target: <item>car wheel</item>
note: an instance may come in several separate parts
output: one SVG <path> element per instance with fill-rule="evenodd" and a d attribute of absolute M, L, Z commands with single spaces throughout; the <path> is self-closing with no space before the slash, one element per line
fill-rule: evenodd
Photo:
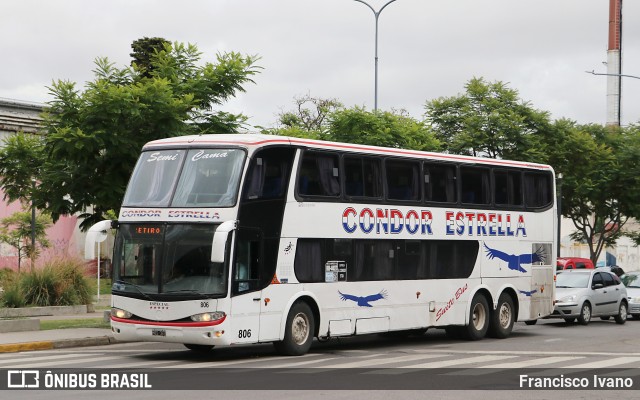
<path fill-rule="evenodd" d="M 499 296 L 496 310 L 491 313 L 489 330 L 488 332 L 489 336 L 502 339 L 508 337 L 512 331 L 515 320 L 515 313 L 513 300 L 508 294 L 504 293 Z"/>
<path fill-rule="evenodd" d="M 478 340 L 483 338 L 486 334 L 489 327 L 490 317 L 488 302 L 483 294 L 476 294 L 472 301 L 469 318 L 469 323 L 465 328 L 464 335 L 469 340 Z"/>
<path fill-rule="evenodd" d="M 582 306 L 581 310 L 580 315 L 578 318 L 578 322 L 582 325 L 588 325 L 591 319 L 591 307 L 589 303 L 585 302 Z"/>
<path fill-rule="evenodd" d="M 627 304 L 623 301 L 622 301 L 619 307 L 619 311 L 617 315 L 615 316 L 614 317 L 616 323 L 619 324 L 623 324 L 626 322 L 627 316 Z"/>
<path fill-rule="evenodd" d="M 274 346 L 279 353 L 283 355 L 298 356 L 307 353 L 312 343 L 315 327 L 315 323 L 313 314 L 308 304 L 304 302 L 297 302 L 291 308 L 287 318 L 284 337 L 282 341 L 274 342 Z"/>

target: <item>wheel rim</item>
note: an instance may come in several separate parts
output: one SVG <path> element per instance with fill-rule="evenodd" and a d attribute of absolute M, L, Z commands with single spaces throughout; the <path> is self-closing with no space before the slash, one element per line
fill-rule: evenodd
<path fill-rule="evenodd" d="M 504 303 L 503 303 L 500 308 L 499 313 L 499 322 L 501 327 L 504 328 L 508 328 L 511 323 L 512 317 L 511 308 L 508 304 Z"/>
<path fill-rule="evenodd" d="M 473 320 L 472 322 L 475 329 L 479 331 L 482 330 L 486 323 L 486 311 L 484 307 L 480 304 L 476 304 L 473 310 L 473 312 L 472 316 Z"/>
<path fill-rule="evenodd" d="M 309 333 L 309 319 L 307 315 L 303 313 L 297 313 L 293 319 L 292 324 L 292 339 L 297 345 L 301 345 L 305 343 L 308 337 Z"/>
<path fill-rule="evenodd" d="M 621 304 L 620 308 L 620 312 L 619 315 L 620 319 L 624 321 L 625 320 L 627 319 L 627 308 L 625 304 Z"/>
<path fill-rule="evenodd" d="M 590 321 L 591 315 L 591 311 L 589 306 L 588 305 L 584 305 L 582 315 L 583 313 L 583 319 L 586 321 Z"/>

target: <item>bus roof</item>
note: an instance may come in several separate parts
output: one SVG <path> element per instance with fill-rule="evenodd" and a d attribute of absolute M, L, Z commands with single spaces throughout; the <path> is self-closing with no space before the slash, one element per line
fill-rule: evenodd
<path fill-rule="evenodd" d="M 208 146 L 231 145 L 249 148 L 273 145 L 289 145 L 297 147 L 309 147 L 328 150 L 337 150 L 358 153 L 388 155 L 402 157 L 420 157 L 439 161 L 460 162 L 475 164 L 500 165 L 514 167 L 547 170 L 552 170 L 551 166 L 537 163 L 467 156 L 460 155 L 374 146 L 358 144 L 336 142 L 263 134 L 213 134 L 170 137 L 149 142 L 143 147 L 143 151 L 165 147 L 169 148 L 176 147 L 204 145 Z"/>

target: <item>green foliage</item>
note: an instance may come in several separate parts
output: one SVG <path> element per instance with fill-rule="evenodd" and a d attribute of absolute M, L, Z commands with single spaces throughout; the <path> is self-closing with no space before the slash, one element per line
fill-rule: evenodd
<path fill-rule="evenodd" d="M 38 306 L 51 306 L 56 304 L 56 277 L 55 272 L 52 268 L 44 268 L 35 270 L 27 273 L 23 273 L 20 280 L 20 286 L 26 302 L 28 304 Z"/>
<path fill-rule="evenodd" d="M 14 308 L 18 308 L 23 307 L 27 304 L 24 296 L 19 286 L 17 285 L 11 285 L 9 286 L 3 286 L 4 291 L 0 296 L 0 305 L 3 307 Z"/>
<path fill-rule="evenodd" d="M 502 82 L 487 83 L 481 78 L 473 78 L 465 86 L 465 94 L 447 98 L 440 98 L 427 102 L 425 108 L 426 121 L 434 132 L 437 139 L 443 143 L 445 151 L 456 154 L 530 161 L 543 159 L 544 153 L 539 138 L 549 128 L 550 122 L 548 113 L 534 109 L 528 102 L 521 101 L 516 90 L 510 89 Z"/>
<path fill-rule="evenodd" d="M 559 120 L 554 125 L 554 134 L 545 137 L 549 161 L 562 176 L 558 188 L 562 195 L 562 214 L 572 220 L 576 229 L 572 235 L 573 239 L 586 243 L 590 250 L 591 260 L 596 261 L 605 247 L 615 245 L 616 240 L 624 233 L 623 228 L 630 217 L 640 218 L 639 200 L 640 196 L 640 183 L 637 175 L 640 171 L 637 162 L 637 156 L 640 152 L 640 134 L 632 129 L 605 127 L 597 124 L 581 125 L 565 120 Z"/>
<path fill-rule="evenodd" d="M 46 233 L 46 229 L 50 227 L 52 223 L 51 218 L 45 213 L 36 213 L 33 230 L 32 229 L 32 215 L 31 211 L 21 211 L 4 218 L 0 219 L 0 242 L 6 243 L 15 248 L 18 252 L 18 270 L 20 270 L 21 260 L 26 257 L 30 258 L 34 261 L 37 256 L 40 248 L 45 248 L 50 246 Z M 35 232 L 35 246 L 33 246 L 32 239 L 32 232 Z"/>
<path fill-rule="evenodd" d="M 84 91 L 77 90 L 75 83 L 61 80 L 53 82 L 49 89 L 53 98 L 44 114 L 45 135 L 28 139 L 22 136 L 0 153 L 0 183 L 11 188 L 6 194 L 10 200 L 35 200 L 37 208 L 48 210 L 55 222 L 61 215 L 81 213 L 83 230 L 102 219 L 107 210 L 118 210 L 130 175 L 142 146 L 149 141 L 174 135 L 235 132 L 245 121 L 246 117 L 213 110 L 213 106 L 222 104 L 243 90 L 258 71 L 256 56 L 244 56 L 235 52 L 218 54 L 214 62 L 201 62 L 202 55 L 194 45 L 170 44 L 162 38 L 144 39 L 134 42 L 134 67 L 118 68 L 106 58 L 99 58 L 95 60 L 94 80 L 87 83 Z M 31 195 L 27 185 L 34 176 L 38 179 L 37 191 Z M 19 174 L 8 174 L 16 165 L 23 169 Z"/>
<path fill-rule="evenodd" d="M 295 98 L 296 110 L 284 112 L 279 115 L 279 127 L 265 133 L 304 138 L 390 147 L 433 151 L 440 149 L 440 144 L 425 124 L 412 118 L 405 111 L 384 111 L 370 112 L 361 107 L 344 108 L 340 102 L 335 99 L 321 99 L 307 95 L 303 98 Z"/>
<path fill-rule="evenodd" d="M 33 178 L 39 176 L 42 163 L 41 153 L 39 153 L 41 140 L 38 136 L 19 132 L 19 133 L 8 136 L 3 140 L 3 144 L 0 148 L 0 187 L 2 187 L 4 192 L 4 199 L 20 200 L 24 205 L 32 199 L 34 192 L 34 183 Z"/>
<path fill-rule="evenodd" d="M 150 38 L 144 37 L 133 42 L 131 46 L 134 51 L 129 55 L 132 57 L 131 66 L 137 70 L 142 75 L 146 77 L 151 77 L 151 72 L 153 69 L 152 60 L 152 56 L 164 49 L 166 45 L 170 45 L 170 42 L 165 39 L 157 37 Z"/>
<path fill-rule="evenodd" d="M 440 147 L 440 143 L 426 125 L 412 118 L 405 113 L 396 111 L 392 112 L 386 111 L 369 112 L 359 107 L 348 109 L 338 110 L 330 115 L 329 131 L 325 139 L 335 141 L 398 148 L 431 151 L 437 151 Z"/>
<path fill-rule="evenodd" d="M 12 284 L 5 289 L 2 299 L 6 306 L 13 307 L 22 307 L 26 305 L 41 306 L 61 306 L 90 304 L 92 300 L 92 286 L 90 281 L 84 274 L 85 267 L 80 260 L 70 259 L 57 259 L 49 262 L 39 269 L 18 274 L 12 278 Z"/>

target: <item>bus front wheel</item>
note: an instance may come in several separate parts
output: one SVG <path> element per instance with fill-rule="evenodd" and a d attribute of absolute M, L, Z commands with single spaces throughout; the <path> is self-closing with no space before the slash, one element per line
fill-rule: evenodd
<path fill-rule="evenodd" d="M 282 341 L 274 342 L 274 346 L 280 354 L 294 356 L 302 355 L 308 352 L 312 343 L 315 326 L 314 316 L 308 304 L 304 302 L 297 302 L 291 308 L 287 317 L 284 337 Z"/>
<path fill-rule="evenodd" d="M 469 318 L 469 324 L 467 325 L 464 333 L 467 339 L 472 340 L 478 340 L 483 338 L 486 334 L 489 327 L 490 317 L 488 302 L 484 296 L 480 294 L 476 294 L 473 299 L 471 306 Z"/>

